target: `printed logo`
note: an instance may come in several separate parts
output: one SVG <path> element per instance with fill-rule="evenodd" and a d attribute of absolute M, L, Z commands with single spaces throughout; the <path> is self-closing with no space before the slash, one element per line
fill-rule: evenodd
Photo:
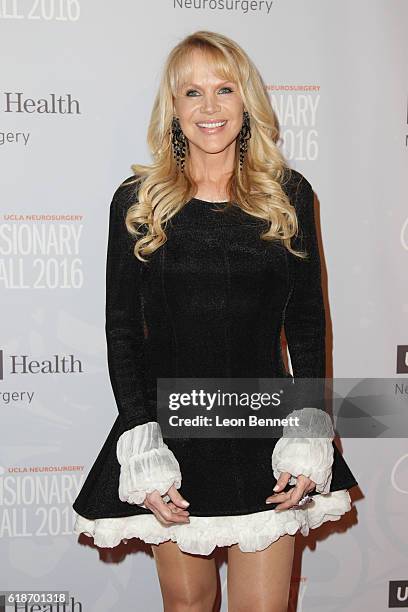
<path fill-rule="evenodd" d="M 27 355 L 9 355 L 10 365 L 9 374 L 62 374 L 83 373 L 83 366 L 80 359 L 76 359 L 73 354 L 65 355 L 54 354 L 51 359 L 39 360 L 32 359 Z M 4 380 L 4 352 L 0 349 L 0 380 Z"/>
<path fill-rule="evenodd" d="M 408 374 L 408 345 L 397 345 L 397 369 L 396 374 Z"/>
<path fill-rule="evenodd" d="M 75 114 L 81 114 L 80 109 L 79 101 L 72 98 L 71 94 L 60 95 L 52 93 L 47 96 L 49 97 L 37 99 L 26 97 L 23 92 L 3 92 L 3 111 L 9 113 L 46 114 L 57 114 L 61 115 L 66 114 L 70 115 Z"/>
<path fill-rule="evenodd" d="M 389 581 L 389 608 L 397 608 L 395 607 L 404 608 L 408 608 L 408 580 L 402 580 L 398 581 Z"/>

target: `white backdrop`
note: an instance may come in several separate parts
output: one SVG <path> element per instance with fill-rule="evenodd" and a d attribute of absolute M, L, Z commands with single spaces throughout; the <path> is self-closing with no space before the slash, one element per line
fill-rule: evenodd
<path fill-rule="evenodd" d="M 150 547 L 137 540 L 112 550 L 96 548 L 90 538 L 73 536 L 73 502 L 118 413 L 107 374 L 104 328 L 104 279 L 109 203 L 118 184 L 131 173 L 131 163 L 150 161 L 145 141 L 147 125 L 165 55 L 185 35 L 202 28 L 232 36 L 250 55 L 261 71 L 280 120 L 284 150 L 291 162 L 310 181 L 318 198 L 333 339 L 333 374 L 337 377 L 401 377 L 408 372 L 406 354 L 408 305 L 406 275 L 408 251 L 407 163 L 407 44 L 408 4 L 405 0 L 278 0 L 270 1 L 146 0 L 105 3 L 94 0 L 0 0 L 0 134 L 1 178 L 0 259 L 1 314 L 0 365 L 1 382 L 0 531 L 2 589 L 66 589 L 83 612 L 162 610 L 161 596 Z M 298 537 L 291 598 L 291 610 L 356 612 L 364 606 L 374 612 L 394 607 L 408 608 L 407 518 L 408 514 L 408 447 L 406 438 L 377 440 L 342 439 L 340 446 L 360 485 L 352 493 L 355 509 L 340 521 L 312 531 L 308 538 Z M 227 610 L 225 548 L 219 553 L 223 608 Z"/>

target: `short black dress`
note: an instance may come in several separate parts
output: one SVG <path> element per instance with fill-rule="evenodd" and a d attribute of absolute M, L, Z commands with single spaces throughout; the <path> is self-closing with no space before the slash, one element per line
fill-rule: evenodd
<path fill-rule="evenodd" d="M 330 486 L 324 494 L 314 491 L 313 502 L 304 508 L 273 512 L 276 505 L 264 503 L 276 483 L 271 461 L 278 439 L 260 438 L 162 438 L 166 451 L 179 466 L 181 477 L 176 486 L 189 503 L 190 523 L 164 527 L 141 502 L 122 501 L 118 491 L 125 468 L 119 461 L 118 441 L 135 432 L 151 437 L 146 427 L 157 426 L 156 401 L 156 379 L 161 377 L 222 378 L 287 377 L 281 351 L 281 330 L 284 326 L 294 378 L 325 378 L 325 314 L 322 295 L 320 263 L 313 208 L 313 189 L 299 171 L 291 170 L 291 178 L 283 186 L 297 212 L 300 233 L 291 244 L 310 253 L 309 261 L 292 256 L 278 241 L 267 242 L 258 237 L 266 228 L 265 221 L 247 214 L 235 205 L 220 214 L 226 203 L 213 203 L 193 198 L 170 220 L 166 228 L 167 241 L 149 257 L 149 263 L 140 262 L 133 254 L 134 239 L 128 234 L 124 221 L 127 209 L 137 200 L 138 185 L 131 176 L 118 187 L 111 202 L 106 272 L 106 331 L 109 374 L 118 410 L 118 415 L 73 505 L 76 515 L 74 531 L 92 536 L 96 545 L 112 547 L 135 536 L 153 544 L 172 539 L 185 552 L 208 554 L 216 547 L 238 543 L 243 551 L 261 550 L 285 533 L 300 531 L 304 534 L 328 520 L 337 520 L 352 507 L 348 489 L 358 484 L 333 440 Z M 162 464 L 155 462 L 156 478 Z"/>

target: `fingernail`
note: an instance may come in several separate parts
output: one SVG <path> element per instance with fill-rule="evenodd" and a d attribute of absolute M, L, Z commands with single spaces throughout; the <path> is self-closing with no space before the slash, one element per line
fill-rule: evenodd
<path fill-rule="evenodd" d="M 280 488 L 278 484 L 277 485 L 276 484 L 274 488 L 273 486 L 273 490 L 276 491 L 280 489 L 278 488 Z"/>
<path fill-rule="evenodd" d="M 271 501 L 273 500 L 268 500 L 270 501 L 266 501 L 266 504 L 274 503 Z"/>
<path fill-rule="evenodd" d="M 185 500 L 184 499 L 181 503 L 185 506 L 188 506 L 189 504 L 189 502 Z"/>

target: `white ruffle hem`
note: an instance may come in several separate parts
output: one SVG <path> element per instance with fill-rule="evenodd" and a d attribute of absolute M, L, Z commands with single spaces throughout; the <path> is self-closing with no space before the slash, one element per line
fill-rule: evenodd
<path fill-rule="evenodd" d="M 167 526 L 163 526 L 154 515 L 141 515 L 119 518 L 106 518 L 90 520 L 77 514 L 73 532 L 78 535 L 82 533 L 92 537 L 96 546 L 112 548 L 132 538 L 139 538 L 147 543 L 158 544 L 170 540 L 177 543 L 182 552 L 204 555 L 209 555 L 215 548 L 235 544 L 244 552 L 253 552 L 264 549 L 284 534 L 294 535 L 299 529 L 303 536 L 308 536 L 310 528 L 317 528 L 325 521 L 336 521 L 351 508 L 351 500 L 347 489 L 324 494 L 313 496 L 313 502 L 300 509 L 288 509 L 277 512 L 269 510 L 243 515 L 202 517 L 190 515 L 190 523 Z"/>

